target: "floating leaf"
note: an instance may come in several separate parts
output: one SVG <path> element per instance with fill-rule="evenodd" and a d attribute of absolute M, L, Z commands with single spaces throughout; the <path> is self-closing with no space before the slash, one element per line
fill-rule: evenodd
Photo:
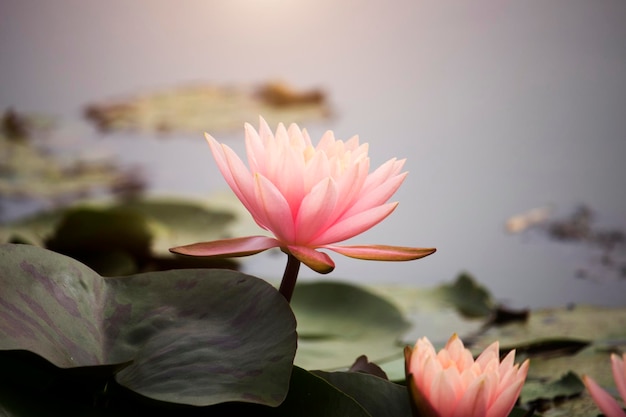
<path fill-rule="evenodd" d="M 581 305 L 564 308 L 558 308 L 544 309 L 532 311 L 526 322 L 508 324 L 504 326 L 493 326 L 476 339 L 475 349 L 482 350 L 495 340 L 499 340 L 502 346 L 513 347 L 522 346 L 535 341 L 560 339 L 612 343 L 626 345 L 626 309 L 621 308 L 597 307 Z"/>
<path fill-rule="evenodd" d="M 325 282 L 298 284 L 292 300 L 292 307 L 297 318 L 299 339 L 296 361 L 298 365 L 308 369 L 329 369 L 346 368 L 351 365 L 358 356 L 364 354 L 375 361 L 402 353 L 398 343 L 399 338 L 408 327 L 408 323 L 398 309 L 386 299 L 356 286 L 344 283 L 323 281 Z"/>
<path fill-rule="evenodd" d="M 524 386 L 522 391 L 521 398 L 524 403 L 532 402 L 540 400 L 552 400 L 561 397 L 568 397 L 578 395 L 584 391 L 585 387 L 582 381 L 578 375 L 570 371 L 563 375 L 558 379 L 545 383 L 529 380 Z"/>
<path fill-rule="evenodd" d="M 442 299 L 455 306 L 460 313 L 469 318 L 476 318 L 489 316 L 495 308 L 495 304 L 488 290 L 479 284 L 468 273 L 461 273 L 453 284 L 443 284 L 435 290 Z"/>
<path fill-rule="evenodd" d="M 281 295 L 263 280 L 228 270 L 189 270 L 148 273 L 119 278 L 103 278 L 84 265 L 70 258 L 34 246 L 6 244 L 0 247 L 0 350 L 30 350 L 58 366 L 66 368 L 134 362 L 117 374 L 117 380 L 123 385 L 149 397 L 165 401 L 197 405 L 206 405 L 229 401 L 239 401 L 278 405 L 285 397 L 296 346 L 295 320 L 289 306 Z"/>
<path fill-rule="evenodd" d="M 16 113 L 8 110 L 0 122 L 0 196 L 17 200 L 27 200 L 38 202 L 47 201 L 55 204 L 83 199 L 87 196 L 101 194 L 106 190 L 112 195 L 138 195 L 146 185 L 138 168 L 123 168 L 110 157 L 87 158 L 71 149 L 61 149 L 51 152 L 51 140 L 41 141 L 42 131 L 34 124 L 42 124 L 31 117 Z"/>
<path fill-rule="evenodd" d="M 546 358 L 573 355 L 591 344 L 591 342 L 589 341 L 574 339 L 561 338 L 557 339 L 542 339 L 514 346 L 515 347 L 502 346 L 501 350 L 503 354 L 511 350 L 515 349 L 517 355 L 522 355 L 536 359 L 538 357 L 542 357 Z"/>
<path fill-rule="evenodd" d="M 277 410 L 276 414 L 266 414 L 273 416 L 309 416 L 314 417 L 318 416 L 339 417 L 370 417 L 374 414 L 367 413 L 366 408 L 348 393 L 345 392 L 321 376 L 304 370 L 295 366 L 293 372 L 289 393 L 286 400 Z"/>
<path fill-rule="evenodd" d="M 106 210 L 83 208 L 68 210 L 58 226 L 54 234 L 44 243 L 48 249 L 70 256 L 90 266 L 101 274 L 110 276 L 115 274 L 124 275 L 138 271 L 138 265 L 147 263 L 150 256 L 150 248 L 152 237 L 145 217 L 135 211 L 123 208 L 114 207 Z"/>
<path fill-rule="evenodd" d="M 406 387 L 372 375 L 355 372 L 333 372 L 315 371 L 314 373 L 323 378 L 343 392 L 353 398 L 373 416 L 387 417 L 411 417 L 412 415 L 408 393 Z"/>
<path fill-rule="evenodd" d="M 469 341 L 469 338 L 482 331 L 497 311 L 497 307 L 493 301 L 491 295 L 468 274 L 460 274 L 456 281 L 450 284 L 442 284 L 433 288 L 422 288 L 399 286 L 381 286 L 371 287 L 371 290 L 394 301 L 410 321 L 412 325 L 409 331 L 402 336 L 402 345 L 414 345 L 417 339 L 426 336 L 437 347 L 443 347 L 453 333 L 459 334 L 463 340 Z M 475 306 L 467 305 L 476 302 Z"/>
<path fill-rule="evenodd" d="M 211 204 L 200 201 L 159 198 L 110 203 L 87 202 L 73 207 L 35 215 L 0 227 L 0 242 L 30 243 L 48 248 L 75 258 L 106 276 L 125 275 L 147 270 L 159 270 L 195 267 L 233 267 L 237 264 L 230 260 L 191 259 L 172 255 L 168 248 L 193 241 L 219 239 L 231 236 L 234 227 L 240 227 L 244 221 L 235 221 L 238 216 L 230 207 L 229 203 L 220 198 L 218 203 Z"/>
<path fill-rule="evenodd" d="M 152 251 L 158 254 L 169 254 L 169 248 L 200 239 L 213 240 L 230 237 L 230 229 L 236 219 L 236 214 L 222 203 L 220 208 L 213 207 L 210 201 L 206 202 L 202 200 L 187 200 L 175 198 L 147 198 L 120 202 L 87 202 L 68 208 L 42 213 L 4 225 L 0 230 L 2 241 L 6 242 L 15 237 L 39 246 L 45 246 L 45 241 L 57 233 L 63 222 L 69 216 L 77 216 L 74 212 L 82 212 L 87 210 L 105 212 L 110 211 L 113 217 L 120 213 L 126 213 L 128 217 L 130 213 L 141 218 L 140 222 L 150 228 Z M 76 221 L 89 221 L 79 217 Z M 73 233 L 86 233 L 78 230 Z M 120 215 L 116 217 L 125 217 Z"/>
<path fill-rule="evenodd" d="M 198 201 L 175 199 L 152 199 L 134 200 L 118 203 L 117 208 L 134 211 L 142 215 L 153 224 L 154 239 L 152 246 L 153 252 L 160 255 L 170 255 L 169 248 L 200 240 L 216 240 L 231 237 L 229 228 L 236 219 L 235 214 L 222 208 L 217 209 Z"/>
<path fill-rule="evenodd" d="M 330 116 L 331 112 L 321 91 L 315 90 L 302 92 L 294 90 L 282 83 L 269 83 L 256 87 L 223 87 L 208 85 L 190 85 L 136 96 L 131 98 L 87 105 L 84 115 L 103 132 L 120 131 L 131 131 L 165 133 L 180 132 L 214 132 L 240 129 L 244 123 L 256 120 L 261 113 L 270 125 L 286 120 L 297 122 L 324 119 Z"/>
<path fill-rule="evenodd" d="M 368 374 L 376 376 L 386 380 L 389 380 L 385 372 L 376 364 L 368 360 L 367 356 L 361 354 L 349 368 L 349 372 L 359 372 Z"/>

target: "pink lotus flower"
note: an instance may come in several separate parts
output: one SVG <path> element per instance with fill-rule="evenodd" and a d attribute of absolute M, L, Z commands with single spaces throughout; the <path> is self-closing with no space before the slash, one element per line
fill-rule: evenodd
<path fill-rule="evenodd" d="M 588 391 L 591 395 L 598 408 L 608 417 L 626 417 L 626 413 L 623 409 L 613 397 L 596 383 L 591 377 L 584 375 L 583 381 Z M 613 376 L 617 389 L 623 400 L 626 404 L 626 353 L 620 358 L 617 354 L 612 354 L 611 359 Z"/>
<path fill-rule="evenodd" d="M 514 363 L 515 351 L 511 351 L 500 363 L 498 342 L 494 342 L 475 359 L 456 334 L 450 338 L 445 347 L 436 353 L 433 346 L 427 338 L 420 338 L 412 350 L 408 345 L 405 349 L 405 365 L 409 389 L 416 411 L 423 417 L 505 417 L 509 415 L 520 393 L 528 371 L 529 361 L 527 360 L 520 366 Z"/>
<path fill-rule="evenodd" d="M 228 147 L 206 134 L 206 138 L 220 170 L 226 181 L 260 227 L 271 232 L 275 237 L 253 236 L 193 244 L 170 249 L 176 253 L 195 256 L 219 256 L 233 257 L 251 255 L 277 246 L 317 272 L 328 273 L 334 269 L 334 263 L 326 253 L 316 250 L 323 248 L 354 258 L 374 260 L 401 261 L 417 259 L 433 253 L 435 249 L 372 245 L 338 246 L 334 244 L 364 232 L 384 219 L 394 210 L 398 203 L 386 203 L 403 181 L 407 173 L 401 171 L 405 160 L 391 159 L 371 173 L 367 144 L 360 144 L 357 135 L 347 141 L 336 140 L 331 130 L 325 133 L 317 145 L 313 145 L 308 134 L 293 123 L 288 129 L 280 123 L 274 135 L 265 121 L 261 117 L 259 133 L 249 124 L 245 124 L 245 132 L 248 166 Z"/>

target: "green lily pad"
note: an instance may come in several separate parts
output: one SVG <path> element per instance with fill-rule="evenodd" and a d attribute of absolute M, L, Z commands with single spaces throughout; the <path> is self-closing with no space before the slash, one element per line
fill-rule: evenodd
<path fill-rule="evenodd" d="M 216 240 L 232 236 L 230 230 L 238 215 L 224 203 L 217 207 L 212 206 L 210 202 L 172 198 L 151 198 L 117 202 L 86 202 L 70 207 L 49 212 L 38 213 L 30 217 L 0 226 L 0 242 L 7 243 L 15 239 L 44 247 L 47 241 L 57 235 L 68 217 L 74 222 L 85 223 L 79 230 L 73 230 L 72 233 L 88 234 L 92 230 L 105 229 L 107 225 L 91 224 L 89 216 L 94 216 L 96 211 L 105 216 L 110 216 L 112 220 L 132 222 L 139 220 L 142 229 L 139 234 L 146 234 L 146 228 L 151 237 L 150 248 L 152 252 L 161 255 L 170 255 L 168 248 L 199 240 Z M 68 244 L 79 245 L 79 236 L 63 236 L 62 239 L 67 240 Z M 124 239 L 119 239 L 116 244 L 124 245 Z"/>
<path fill-rule="evenodd" d="M 297 365 L 309 369 L 330 369 L 347 368 L 360 356 L 364 354 L 373 361 L 399 355 L 401 351 L 397 341 L 408 327 L 408 323 L 398 309 L 386 299 L 356 286 L 344 283 L 323 281 L 322 282 L 299 284 L 296 289 L 291 304 L 298 323 L 298 350 L 295 361 Z"/>
<path fill-rule="evenodd" d="M 513 323 L 503 326 L 493 326 L 477 338 L 474 346 L 477 350 L 481 350 L 495 340 L 499 340 L 501 346 L 513 347 L 522 346 L 534 341 L 556 339 L 563 339 L 589 341 L 598 344 L 617 347 L 626 345 L 626 309 L 621 308 L 598 307 L 583 305 L 564 308 L 557 308 L 537 310 L 531 312 L 527 321 L 523 323 Z"/>
<path fill-rule="evenodd" d="M 525 403 L 541 400 L 552 400 L 561 397 L 568 397 L 581 394 L 585 388 L 584 384 L 578 375 L 570 371 L 563 375 L 559 379 L 544 383 L 531 380 L 526 382 L 521 393 L 521 401 Z"/>
<path fill-rule="evenodd" d="M 597 415 L 599 411 L 591 398 L 586 392 L 584 385 L 577 373 L 570 371 L 555 379 L 538 379 L 532 377 L 528 378 L 521 392 L 520 401 L 526 404 L 531 404 L 542 412 L 544 417 L 555 416 L 579 416 L 584 417 Z"/>
<path fill-rule="evenodd" d="M 110 158 L 86 158 L 69 149 L 52 152 L 48 149 L 50 142 L 45 140 L 47 147 L 42 147 L 39 142 L 29 141 L 24 138 L 20 140 L 6 136 L 0 131 L 0 165 L 2 169 L 0 173 L 0 197 L 39 202 L 46 201 L 54 203 L 61 201 L 76 201 L 105 191 L 109 195 L 136 194 L 144 188 L 145 184 L 136 170 L 122 168 Z"/>
<path fill-rule="evenodd" d="M 481 318 L 488 317 L 493 311 L 496 306 L 488 290 L 477 282 L 474 278 L 467 273 L 461 273 L 453 284 L 444 284 L 436 288 L 434 291 L 442 300 L 456 307 L 457 311 L 464 316 L 470 318 Z"/>
<path fill-rule="evenodd" d="M 275 413 L 267 414 L 269 416 L 282 416 L 287 417 L 296 415 L 306 417 L 326 416 L 333 417 L 370 417 L 374 415 L 369 413 L 367 408 L 362 405 L 354 398 L 321 376 L 307 371 L 295 365 L 293 372 L 289 393 L 284 403 L 279 406 Z"/>
<path fill-rule="evenodd" d="M 88 265 L 103 275 L 126 275 L 137 271 L 140 264 L 146 264 L 150 257 L 150 248 L 152 237 L 145 217 L 135 211 L 119 207 L 115 207 L 105 210 L 82 208 L 68 210 L 58 226 L 54 234 L 44 243 L 48 249 L 70 256 Z"/>
<path fill-rule="evenodd" d="M 228 199 L 217 196 L 209 202 L 166 198 L 134 200 L 123 202 L 86 202 L 72 207 L 44 213 L 39 213 L 31 217 L 0 226 L 0 243 L 28 243 L 48 248 L 81 261 L 105 276 L 126 275 L 143 271 L 207 267 L 235 268 L 236 264 L 233 260 L 217 260 L 181 257 L 170 253 L 169 248 L 194 241 L 220 239 L 230 237 L 239 232 L 249 230 L 252 220 Z"/>
<path fill-rule="evenodd" d="M 152 224 L 153 239 L 151 248 L 154 254 L 162 255 L 170 255 L 169 248 L 186 244 L 197 241 L 215 240 L 232 237 L 230 229 L 236 219 L 236 213 L 221 207 L 217 208 L 198 200 L 164 199 L 139 199 L 118 203 L 116 207 L 138 213 L 148 220 Z"/>
<path fill-rule="evenodd" d="M 333 372 L 315 371 L 314 373 L 328 381 L 331 384 L 354 399 L 366 409 L 372 416 L 389 417 L 411 417 L 412 415 L 409 396 L 406 387 L 375 376 L 358 372 Z"/>
<path fill-rule="evenodd" d="M 285 399 L 296 346 L 295 320 L 287 302 L 272 286 L 260 279 L 229 270 L 176 270 L 141 274 L 118 278 L 103 278 L 84 265 L 68 257 L 35 246 L 8 244 L 0 246 L 0 350 L 28 350 L 63 368 L 132 363 L 116 374 L 119 383 L 145 396 L 165 401 L 196 405 L 206 405 L 237 400 L 276 406 Z"/>
<path fill-rule="evenodd" d="M 480 333 L 485 326 L 497 307 L 488 291 L 474 280 L 469 274 L 463 273 L 452 284 L 445 283 L 433 288 L 427 288 L 396 286 L 378 286 L 369 288 L 374 292 L 386 297 L 394 302 L 409 320 L 411 324 L 410 328 L 401 338 L 402 345 L 414 345 L 417 339 L 424 337 L 428 337 L 435 347 L 443 347 L 453 333 L 458 333 L 463 340 Z"/>

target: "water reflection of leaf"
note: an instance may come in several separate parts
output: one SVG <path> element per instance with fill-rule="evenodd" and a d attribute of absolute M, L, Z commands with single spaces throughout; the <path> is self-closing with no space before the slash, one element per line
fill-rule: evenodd
<path fill-rule="evenodd" d="M 257 120 L 260 114 L 271 125 L 287 120 L 298 123 L 303 121 L 324 119 L 332 115 L 322 90 L 298 91 L 283 83 L 273 82 L 254 87 L 245 87 L 202 85 L 190 85 L 139 95 L 125 99 L 88 104 L 85 108 L 85 117 L 93 123 L 101 132 L 131 131 L 164 133 L 183 132 L 215 132 L 239 129 L 246 122 Z"/>

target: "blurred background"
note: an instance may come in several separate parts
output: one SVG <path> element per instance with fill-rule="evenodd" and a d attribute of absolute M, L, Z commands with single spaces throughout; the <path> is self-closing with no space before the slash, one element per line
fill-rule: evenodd
<path fill-rule="evenodd" d="M 358 261 L 335 255 L 336 270 L 324 278 L 303 267 L 301 279 L 339 279 L 364 283 L 429 286 L 453 279 L 467 270 L 499 300 L 512 307 L 540 307 L 578 303 L 626 306 L 626 262 L 624 232 L 626 225 L 626 3 L 620 0 L 486 1 L 469 2 L 288 0 L 164 1 L 0 0 L 0 109 L 4 114 L 4 141 L 0 217 L 6 223 L 95 194 L 80 184 L 55 196 L 36 176 L 28 187 L 17 179 L 56 166 L 47 157 L 66 161 L 55 175 L 75 180 L 84 173 L 87 184 L 105 184 L 108 190 L 202 199 L 227 190 L 202 135 L 205 130 L 243 155 L 243 122 L 257 126 L 259 113 L 272 123 L 298 121 L 315 139 L 329 129 L 344 140 L 356 134 L 369 144 L 373 167 L 393 157 L 405 158 L 409 176 L 392 200 L 401 202 L 391 217 L 351 242 L 436 247 L 439 252 L 420 261 L 396 264 Z M 276 280 L 282 275 L 285 257 L 264 253 L 241 261 L 245 272 Z M 5 147 L 9 137 L 29 136 L 39 151 L 32 166 L 18 162 L 16 149 Z"/>

